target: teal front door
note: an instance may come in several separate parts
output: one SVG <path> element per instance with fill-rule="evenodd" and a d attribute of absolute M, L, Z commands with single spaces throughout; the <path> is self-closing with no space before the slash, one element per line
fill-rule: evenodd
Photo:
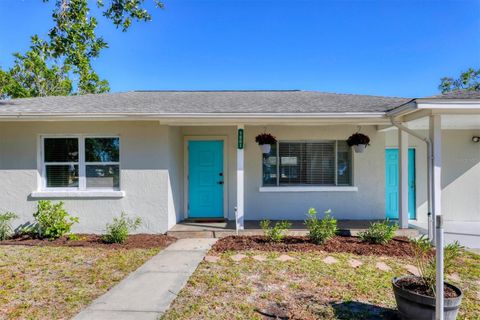
<path fill-rule="evenodd" d="M 386 149 L 385 161 L 386 165 L 386 217 L 389 219 L 398 219 L 399 215 L 399 194 L 398 190 L 399 184 L 398 149 Z M 409 219 L 415 219 L 416 213 L 416 208 L 415 176 L 415 149 L 411 148 L 408 154 L 408 166 L 409 170 L 408 174 L 409 194 Z"/>
<path fill-rule="evenodd" d="M 211 140 L 206 141 L 188 141 L 188 218 L 224 218 L 224 174 L 223 151 L 224 145 L 223 141 Z"/>

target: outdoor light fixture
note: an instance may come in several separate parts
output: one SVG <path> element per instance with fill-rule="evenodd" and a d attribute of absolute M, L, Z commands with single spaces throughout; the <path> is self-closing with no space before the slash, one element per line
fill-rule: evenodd
<path fill-rule="evenodd" d="M 480 141 L 480 136 L 474 136 L 473 135 L 472 140 L 474 143 L 479 143 Z"/>

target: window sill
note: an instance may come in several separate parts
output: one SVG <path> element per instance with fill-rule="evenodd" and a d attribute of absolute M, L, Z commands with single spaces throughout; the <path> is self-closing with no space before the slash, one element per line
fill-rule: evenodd
<path fill-rule="evenodd" d="M 29 195 L 33 198 L 123 198 L 125 195 L 125 191 L 119 191 L 109 190 L 103 191 L 99 190 L 83 191 L 58 191 L 50 190 L 48 191 L 34 191 Z"/>
<path fill-rule="evenodd" d="M 281 187 L 260 187 L 258 192 L 357 192 L 359 187 L 353 186 L 283 186 Z"/>

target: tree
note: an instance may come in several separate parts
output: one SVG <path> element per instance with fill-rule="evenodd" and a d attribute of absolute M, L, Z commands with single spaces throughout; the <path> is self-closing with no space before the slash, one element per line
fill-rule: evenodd
<path fill-rule="evenodd" d="M 101 50 L 108 48 L 108 44 L 102 37 L 98 37 L 95 32 L 98 23 L 96 18 L 90 14 L 89 0 L 56 0 L 52 18 L 55 25 L 50 29 L 47 40 L 42 40 L 36 35 L 32 36 L 30 49 L 24 54 L 15 53 L 14 65 L 7 71 L 0 69 L 0 98 L 9 98 L 95 93 L 109 92 L 109 85 L 107 80 L 101 79 L 92 66 L 92 61 L 100 56 Z M 151 21 L 151 15 L 143 6 L 145 0 L 108 0 L 107 5 L 101 0 L 96 0 L 97 7 L 104 8 L 102 14 L 125 33 L 134 21 Z M 153 0 L 157 7 L 163 8 L 163 4 L 157 0 Z"/>
<path fill-rule="evenodd" d="M 73 89 L 72 82 L 68 77 L 69 67 L 65 65 L 60 67 L 54 63 L 50 66 L 46 63 L 47 58 L 44 52 L 33 45 L 24 55 L 17 53 L 14 54 L 15 58 L 14 66 L 8 71 L 4 71 L 0 70 L 0 98 L 19 98 L 54 95 L 67 95 L 71 94 Z M 32 41 L 34 44 L 39 40 L 33 36 Z"/>
<path fill-rule="evenodd" d="M 480 91 L 480 68 L 476 70 L 474 68 L 470 68 L 460 74 L 459 78 L 455 79 L 449 77 L 445 77 L 441 78 L 441 82 L 438 88 L 444 93 L 457 90 L 474 91 Z"/>

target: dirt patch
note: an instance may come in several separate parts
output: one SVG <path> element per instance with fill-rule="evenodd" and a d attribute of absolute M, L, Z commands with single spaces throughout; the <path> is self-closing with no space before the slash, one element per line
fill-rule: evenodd
<path fill-rule="evenodd" d="M 101 239 L 101 235 L 89 234 L 78 234 L 79 240 L 70 240 L 66 235 L 55 240 L 38 239 L 34 239 L 28 236 L 21 236 L 11 239 L 3 241 L 0 241 L 0 245 L 12 245 L 35 246 L 50 246 L 73 247 L 97 247 L 113 249 L 128 249 L 139 248 L 143 249 L 165 247 L 176 241 L 175 238 L 161 234 L 160 235 L 144 234 L 140 234 L 130 235 L 123 244 L 110 244 L 106 243 Z"/>
<path fill-rule="evenodd" d="M 310 241 L 308 237 L 287 237 L 281 242 L 277 243 L 268 241 L 264 236 L 230 236 L 220 239 L 214 245 L 212 249 L 217 252 L 250 250 L 254 250 L 272 252 L 313 252 L 318 251 L 351 253 L 359 255 L 393 256 L 402 257 L 409 257 L 413 256 L 413 248 L 408 238 L 400 237 L 395 238 L 386 245 L 365 243 L 360 241 L 358 237 L 349 237 L 337 236 L 331 239 L 322 245 L 317 245 Z"/>
<path fill-rule="evenodd" d="M 432 289 L 424 284 L 418 277 L 407 277 L 400 279 L 395 283 L 401 288 L 421 295 L 432 297 L 433 299 L 434 295 Z M 456 291 L 450 284 L 445 284 L 444 289 L 444 298 L 455 298 L 459 296 Z"/>

